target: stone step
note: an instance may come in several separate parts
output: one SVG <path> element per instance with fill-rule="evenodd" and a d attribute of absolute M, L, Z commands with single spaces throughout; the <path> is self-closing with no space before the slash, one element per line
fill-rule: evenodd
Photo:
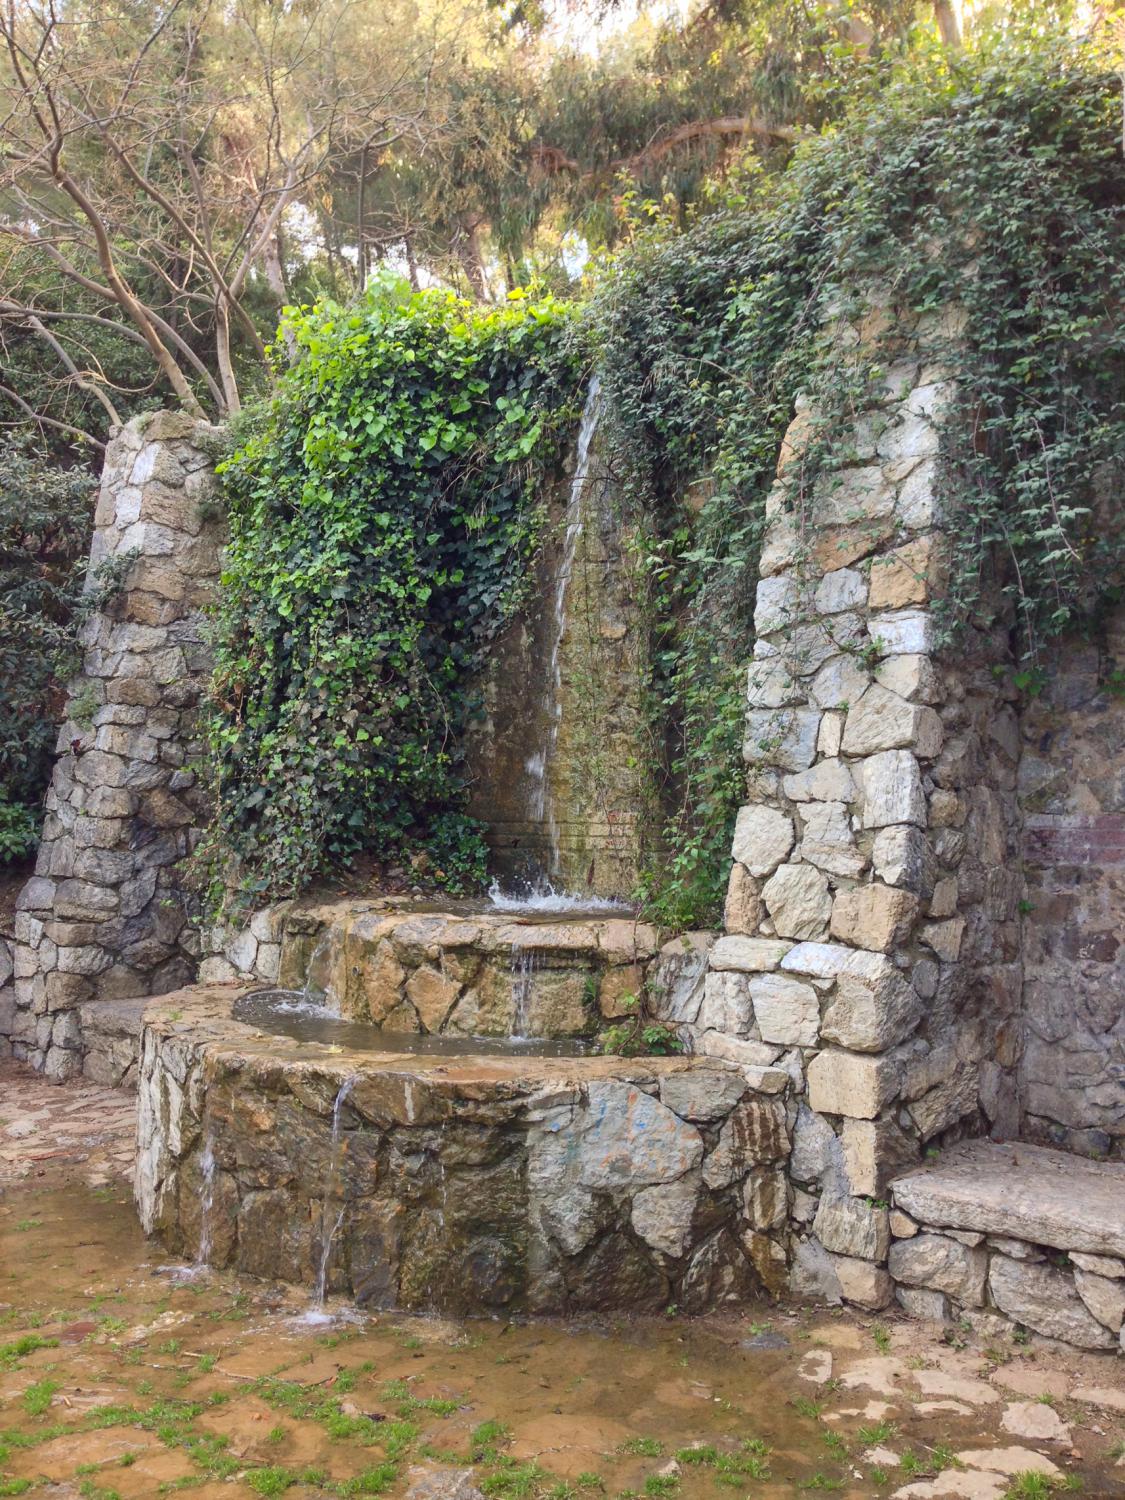
<path fill-rule="evenodd" d="M 944 1151 L 938 1160 L 896 1180 L 892 1185 L 894 1204 L 924 1225 L 993 1235 L 1069 1252 L 1125 1257 L 1125 1163 L 1095 1161 L 1047 1148 L 1018 1143 L 1002 1144 L 980 1140 L 961 1143 Z"/>

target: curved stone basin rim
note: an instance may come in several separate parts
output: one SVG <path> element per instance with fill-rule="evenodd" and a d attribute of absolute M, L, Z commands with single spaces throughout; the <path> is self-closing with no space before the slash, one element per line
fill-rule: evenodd
<path fill-rule="evenodd" d="M 357 1052 L 265 1034 L 234 1019 L 237 989 L 197 985 L 149 1003 L 142 1039 L 136 1192 L 143 1225 L 180 1255 L 209 1243 L 214 1264 L 313 1287 L 323 1262 L 327 1288 L 364 1304 L 463 1313 L 554 1313 L 628 1306 L 656 1311 L 672 1303 L 697 1312 L 780 1288 L 786 1272 L 782 1235 L 748 1228 L 744 1185 L 751 1174 L 770 1221 L 780 1222 L 789 1140 L 783 1094 L 789 1079 L 777 1070 L 743 1070 L 715 1059 L 491 1056 L 409 1059 L 400 1054 Z M 210 1204 L 206 1235 L 200 1205 Z"/>

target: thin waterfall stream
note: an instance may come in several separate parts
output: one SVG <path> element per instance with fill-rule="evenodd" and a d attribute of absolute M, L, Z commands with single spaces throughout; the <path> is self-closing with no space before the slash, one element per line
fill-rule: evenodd
<path fill-rule="evenodd" d="M 589 475 L 591 446 L 601 416 L 600 380 L 595 374 L 590 381 L 577 438 L 575 467 L 568 496 L 561 553 L 556 577 L 552 614 L 548 672 L 544 673 L 546 730 L 544 743 L 524 764 L 533 784 L 529 804 L 529 820 L 546 824 L 548 842 L 547 867 L 535 893 L 546 897 L 556 894 L 550 881 L 559 875 L 561 864 L 556 798 L 551 786 L 551 774 L 557 751 L 561 717 L 562 647 L 566 632 L 570 585 L 576 562 L 579 539 L 583 529 L 583 495 Z"/>
<path fill-rule="evenodd" d="M 342 1135 L 343 1107 L 359 1080 L 357 1073 L 346 1079 L 337 1092 L 333 1105 L 329 1173 L 325 1188 L 321 1219 L 321 1243 L 317 1277 L 313 1295 L 312 1316 L 314 1320 L 322 1316 L 326 1298 L 328 1270 L 332 1246 L 345 1216 L 347 1204 L 343 1194 L 343 1167 L 344 1145 Z M 340 1195 L 340 1204 L 330 1225 L 334 1196 Z"/>
<path fill-rule="evenodd" d="M 216 1166 L 212 1127 L 208 1124 L 205 1131 L 204 1141 L 200 1156 L 201 1185 L 200 1190 L 200 1221 L 199 1236 L 195 1267 L 201 1270 L 209 1266 L 213 1248 L 213 1219 Z"/>

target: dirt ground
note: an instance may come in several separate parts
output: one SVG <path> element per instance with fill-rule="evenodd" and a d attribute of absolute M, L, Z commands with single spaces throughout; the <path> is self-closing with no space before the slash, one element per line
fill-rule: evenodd
<path fill-rule="evenodd" d="M 831 1491 L 847 1496 L 950 1497 L 991 1500 L 1075 1492 L 1092 1498 L 1125 1495 L 1125 1362 L 1006 1337 L 990 1345 L 894 1317 L 761 1305 L 715 1319 L 584 1320 L 568 1323 L 452 1322 L 387 1314 L 358 1317 L 341 1307 L 328 1322 L 312 1317 L 302 1291 L 176 1265 L 139 1231 L 131 1203 L 133 1096 L 84 1085 L 55 1087 L 11 1065 L 0 1065 L 0 1494 L 130 1500 L 185 1490 L 198 1497 L 412 1495 L 414 1500 L 474 1500 L 478 1493 L 512 1499 L 717 1500 L 730 1491 L 749 1500 Z"/>

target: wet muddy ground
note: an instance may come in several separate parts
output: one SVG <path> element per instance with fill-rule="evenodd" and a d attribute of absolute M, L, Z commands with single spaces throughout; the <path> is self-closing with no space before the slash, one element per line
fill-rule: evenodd
<path fill-rule="evenodd" d="M 0 1494 L 111 1500 L 187 1491 L 198 1497 L 413 1495 L 415 1500 L 474 1500 L 477 1491 L 501 1500 L 660 1497 L 682 1500 L 794 1496 L 824 1491 L 850 1496 L 952 1497 L 995 1500 L 1074 1492 L 1098 1498 L 1125 1494 L 1125 1372 L 1123 1361 L 999 1338 L 992 1344 L 898 1319 L 760 1305 L 720 1318 L 558 1324 L 456 1323 L 384 1314 L 324 1324 L 307 1319 L 307 1297 L 293 1289 L 180 1268 L 140 1234 L 131 1206 L 132 1098 L 86 1085 L 56 1088 L 9 1066 L 0 1066 Z"/>

